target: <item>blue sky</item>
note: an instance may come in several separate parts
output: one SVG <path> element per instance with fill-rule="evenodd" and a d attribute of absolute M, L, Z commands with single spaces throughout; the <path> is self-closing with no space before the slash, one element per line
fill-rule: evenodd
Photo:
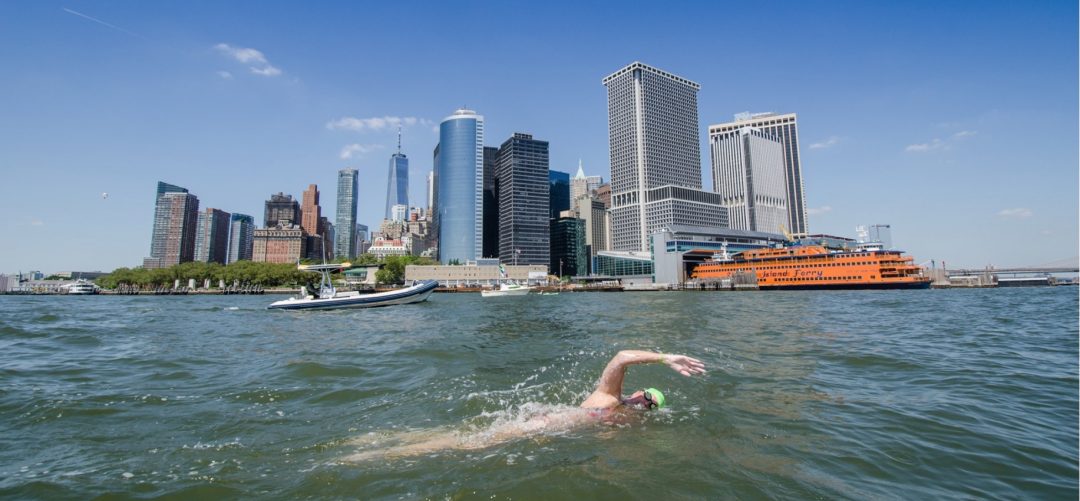
<path fill-rule="evenodd" d="M 952 266 L 1024 266 L 1078 260 L 1078 15 L 1076 2 L 771 2 L 760 6 L 717 2 L 623 2 L 592 6 L 553 2 L 105 2 L 0 2 L 0 171 L 3 179 L 0 272 L 98 270 L 139 265 L 149 251 L 155 184 L 159 180 L 190 188 L 205 206 L 262 217 L 264 199 L 280 190 L 298 197 L 310 182 L 321 187 L 324 213 L 333 220 L 337 170 L 350 166 L 361 170 L 360 222 L 375 226 L 383 213 L 388 159 L 395 148 L 397 122 L 403 125 L 403 149 L 410 159 L 410 200 L 423 201 L 438 122 L 464 104 L 486 116 L 487 145 L 496 146 L 517 131 L 550 141 L 551 169 L 574 172 L 580 158 L 587 174 L 609 178 L 605 76 L 636 59 L 700 83 L 701 146 L 706 188 L 712 188 L 705 129 L 743 111 L 798 112 L 810 232 L 854 236 L 855 225 L 891 224 L 894 242 L 924 263 L 932 259 Z"/>

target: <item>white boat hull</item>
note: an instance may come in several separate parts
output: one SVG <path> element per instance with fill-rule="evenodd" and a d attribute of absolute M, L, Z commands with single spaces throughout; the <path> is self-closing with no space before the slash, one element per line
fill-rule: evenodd
<path fill-rule="evenodd" d="M 372 294 L 361 294 L 354 292 L 339 293 L 330 298 L 291 298 L 275 302 L 269 305 L 267 309 L 302 310 L 311 310 L 378 307 L 416 303 L 425 301 L 438 285 L 436 281 L 426 281 L 407 288 Z"/>
<path fill-rule="evenodd" d="M 520 296 L 528 295 L 532 289 L 529 287 L 519 287 L 517 288 L 491 290 L 482 290 L 481 293 L 482 297 Z"/>

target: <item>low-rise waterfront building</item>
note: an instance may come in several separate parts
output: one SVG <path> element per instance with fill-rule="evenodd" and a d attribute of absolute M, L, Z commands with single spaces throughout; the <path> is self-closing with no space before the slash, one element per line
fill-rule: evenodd
<path fill-rule="evenodd" d="M 367 252 L 380 258 L 384 258 L 388 256 L 404 256 L 410 254 L 410 250 L 401 239 L 388 239 L 378 238 L 367 250 Z"/>
<path fill-rule="evenodd" d="M 505 279 L 500 272 L 500 265 L 494 264 L 487 265 L 473 264 L 465 265 L 433 265 L 429 266 L 415 265 L 406 266 L 405 279 L 407 283 L 423 280 L 437 280 L 442 287 L 481 287 L 494 286 L 507 281 L 514 281 L 522 284 L 539 285 L 547 283 L 547 265 L 501 265 L 506 272 Z"/>
<path fill-rule="evenodd" d="M 730 255 L 747 250 L 787 244 L 786 237 L 778 234 L 736 229 L 688 225 L 673 225 L 668 229 L 652 234 L 652 260 L 654 265 L 653 280 L 655 284 L 678 286 L 687 281 L 694 267 L 715 254 L 726 250 Z"/>
<path fill-rule="evenodd" d="M 51 274 L 62 279 L 75 280 L 80 279 L 89 280 L 93 280 L 110 273 L 99 271 L 86 272 L 84 271 L 62 271 Z M 44 276 L 37 278 L 39 280 L 44 278 Z"/>
<path fill-rule="evenodd" d="M 649 284 L 653 283 L 653 264 L 651 254 L 647 252 L 633 251 L 600 251 L 594 259 L 595 265 L 594 274 L 611 278 L 617 280 L 624 286 L 628 285 Z"/>

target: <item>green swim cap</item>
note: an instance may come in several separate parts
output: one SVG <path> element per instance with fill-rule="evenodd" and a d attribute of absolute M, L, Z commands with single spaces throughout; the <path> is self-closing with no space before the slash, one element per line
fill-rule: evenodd
<path fill-rule="evenodd" d="M 658 409 L 665 407 L 665 398 L 662 392 L 657 389 L 653 388 L 649 388 L 644 390 L 644 392 L 649 394 L 655 404 L 656 403 Z"/>

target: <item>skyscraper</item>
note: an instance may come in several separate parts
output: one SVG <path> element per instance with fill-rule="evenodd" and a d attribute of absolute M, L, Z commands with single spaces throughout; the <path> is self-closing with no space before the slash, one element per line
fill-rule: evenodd
<path fill-rule="evenodd" d="M 319 201 L 319 192 L 316 184 L 310 184 L 308 188 L 303 193 L 301 209 L 301 228 L 309 235 L 320 235 L 322 232 L 319 224 L 319 220 L 321 216 L 321 207 Z"/>
<path fill-rule="evenodd" d="M 229 240 L 230 214 L 221 210 L 213 208 L 208 208 L 203 212 L 198 213 L 196 235 L 194 260 L 201 262 L 215 262 L 226 265 Z"/>
<path fill-rule="evenodd" d="M 559 171 L 549 170 L 549 219 L 557 219 L 562 211 L 571 209 L 570 186 L 571 179 L 569 173 Z"/>
<path fill-rule="evenodd" d="M 427 178 L 427 208 L 430 213 L 434 207 L 434 192 L 435 188 L 434 177 L 434 169 L 428 173 Z"/>
<path fill-rule="evenodd" d="M 585 244 L 590 257 L 595 256 L 598 251 L 607 251 L 607 213 L 603 201 L 595 195 L 585 195 L 575 200 L 573 210 L 579 219 L 583 220 L 585 224 Z"/>
<path fill-rule="evenodd" d="M 715 190 L 721 197 L 721 202 L 728 210 L 731 228 L 780 234 L 789 222 L 788 213 L 783 148 L 781 142 L 772 134 L 747 126 L 734 130 L 721 131 L 714 129 L 710 136 L 712 166 Z"/>
<path fill-rule="evenodd" d="M 312 259 L 322 259 L 324 255 L 324 246 L 329 244 L 323 240 L 326 236 L 325 227 L 322 223 L 323 218 L 321 214 L 320 193 L 316 184 L 310 184 L 303 194 L 300 216 L 301 222 L 300 226 L 304 233 L 307 240 L 305 258 Z"/>
<path fill-rule="evenodd" d="M 315 256 L 315 258 L 323 258 L 331 261 L 334 257 L 333 250 L 333 245 L 335 241 L 335 227 L 333 223 L 331 223 L 327 217 L 322 216 L 319 223 L 320 231 L 319 240 L 322 253 L 320 256 Z"/>
<path fill-rule="evenodd" d="M 499 182 L 499 258 L 502 263 L 524 265 L 529 264 L 550 265 L 550 236 L 549 163 L 548 142 L 534 139 L 530 134 L 515 133 L 499 147 L 497 174 Z"/>
<path fill-rule="evenodd" d="M 406 221 L 408 216 L 408 208 L 406 205 L 398 204 L 391 207 L 390 213 L 390 217 L 387 219 L 400 223 Z"/>
<path fill-rule="evenodd" d="M 471 110 L 459 109 L 440 123 L 440 142 L 436 150 L 436 169 L 435 173 L 436 189 L 435 198 L 438 232 L 439 260 L 443 265 L 454 261 L 462 264 L 482 256 L 483 230 L 483 156 L 484 118 Z"/>
<path fill-rule="evenodd" d="M 254 223 L 253 217 L 245 214 L 233 213 L 230 218 L 229 247 L 227 264 L 243 260 L 251 260 L 253 251 Z"/>
<path fill-rule="evenodd" d="M 265 203 L 264 222 L 264 228 L 272 228 L 278 226 L 280 221 L 287 221 L 286 225 L 297 224 L 300 222 L 300 210 L 299 203 L 290 196 L 281 192 L 272 195 Z"/>
<path fill-rule="evenodd" d="M 498 148 L 484 146 L 483 206 L 483 233 L 482 256 L 490 258 L 499 257 L 499 219 L 497 165 Z"/>
<path fill-rule="evenodd" d="M 549 270 L 553 274 L 557 274 L 561 277 L 584 275 L 588 272 L 588 254 L 586 250 L 586 222 L 574 216 L 574 211 L 562 211 L 559 218 L 551 221 L 550 231 L 551 251 Z"/>
<path fill-rule="evenodd" d="M 579 159 L 579 164 L 577 172 L 570 182 L 570 190 L 569 199 L 573 204 L 573 201 L 589 193 L 588 180 L 584 173 L 581 161 Z"/>
<path fill-rule="evenodd" d="M 710 143 L 714 136 L 729 134 L 748 126 L 757 129 L 774 137 L 782 144 L 787 212 L 787 229 L 796 234 L 806 234 L 809 230 L 798 142 L 797 117 L 795 113 L 780 114 L 772 113 L 741 113 L 736 115 L 733 122 L 718 124 L 709 126 Z"/>
<path fill-rule="evenodd" d="M 351 259 L 357 255 L 357 232 L 348 230 L 356 226 L 357 215 L 358 171 L 354 169 L 343 169 L 339 170 L 336 205 L 336 234 L 334 250 L 335 256 Z"/>
<path fill-rule="evenodd" d="M 386 207 L 384 219 L 392 219 L 391 211 L 394 205 L 403 205 L 408 206 L 408 159 L 401 151 L 401 133 L 399 128 L 398 135 L 398 147 L 397 152 L 392 155 L 389 161 L 389 169 L 387 187 Z"/>
<path fill-rule="evenodd" d="M 198 198 L 188 192 L 188 190 L 174 185 L 158 182 L 157 189 L 150 257 L 144 259 L 144 268 L 148 269 L 169 267 L 184 262 L 188 262 L 194 260 L 195 241 L 198 218 Z"/>
<path fill-rule="evenodd" d="M 607 88 L 610 158 L 611 162 L 612 244 L 614 251 L 649 251 L 649 234 L 672 224 L 721 225 L 725 210 L 718 205 L 719 197 L 713 193 L 701 191 L 700 144 L 698 130 L 697 91 L 701 88 L 697 83 L 639 62 L 635 62 L 602 79 Z"/>

